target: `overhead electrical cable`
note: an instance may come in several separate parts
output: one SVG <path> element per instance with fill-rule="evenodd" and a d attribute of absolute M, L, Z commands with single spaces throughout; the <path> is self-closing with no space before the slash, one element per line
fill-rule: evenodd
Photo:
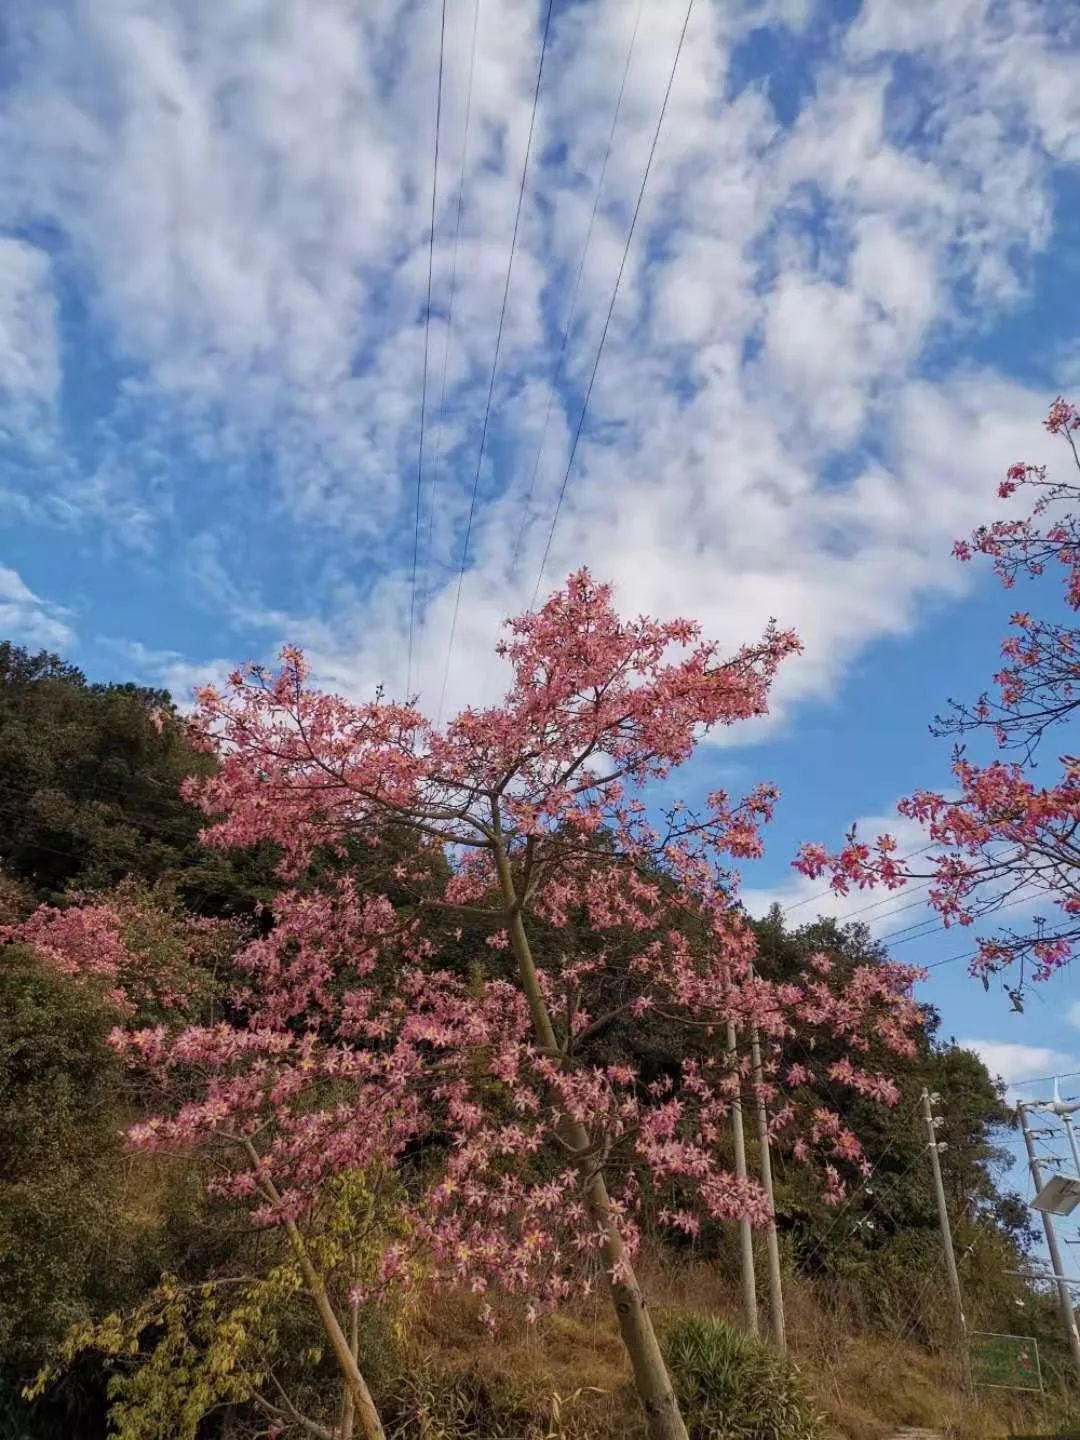
<path fill-rule="evenodd" d="M 928 905 L 928 900 L 924 898 L 910 900 L 900 905 L 892 905 L 896 900 L 928 889 L 932 881 L 928 880 L 919 885 L 909 888 L 905 887 L 902 893 L 890 892 L 885 897 L 835 918 L 845 924 L 871 911 L 885 907 L 893 907 L 883 909 L 883 913 L 864 923 L 868 926 L 874 925 L 908 909 Z"/>
<path fill-rule="evenodd" d="M 480 4 L 480 0 L 474 0 L 470 55 L 465 103 L 463 134 L 454 231 L 439 405 L 432 449 L 431 483 L 428 507 L 421 589 L 421 595 L 427 595 L 431 565 L 437 492 L 443 461 L 443 445 L 450 349 L 453 330 L 453 316 L 457 287 L 458 262 L 462 224 L 464 193 L 468 158 Z"/>
<path fill-rule="evenodd" d="M 530 608 L 535 609 L 544 574 L 568 485 L 579 441 L 583 430 L 596 377 L 604 350 L 621 283 L 660 136 L 695 0 L 689 0 L 687 7 L 632 217 L 581 410 L 571 446 L 562 482 L 537 576 Z"/>
<path fill-rule="evenodd" d="M 461 596 L 472 531 L 504 328 L 507 306 L 533 140 L 540 92 L 552 16 L 553 0 L 548 0 L 529 124 L 527 141 L 522 169 L 491 370 L 459 569 L 452 620 L 441 687 L 436 723 L 441 722 L 460 609 Z"/>
<path fill-rule="evenodd" d="M 981 953 L 981 949 L 977 946 L 972 949 L 946 958 L 923 965 L 919 968 L 931 970 L 967 959 L 974 959 Z M 1059 938 L 1063 935 L 1068 934 L 1072 928 L 1067 926 L 1060 930 L 1046 933 L 1042 938 L 1048 940 Z"/>
<path fill-rule="evenodd" d="M 594 193 L 592 208 L 580 254 L 555 368 L 549 388 L 545 413 L 528 488 L 522 504 L 522 520 L 518 531 L 509 569 L 509 578 L 512 585 L 527 525 L 528 514 L 539 473 L 557 390 L 562 378 L 569 340 L 573 330 L 585 267 L 598 214 L 614 140 L 621 111 L 645 0 L 638 0 L 637 7 L 605 149 Z"/>
<path fill-rule="evenodd" d="M 876 1178 L 880 1167 L 903 1138 L 897 1134 L 887 1143 L 869 1170 L 841 1202 L 833 1217 L 831 1224 L 823 1232 L 800 1262 L 804 1268 L 808 1268 L 821 1252 L 835 1233 L 844 1215 L 859 1195 L 864 1192 L 872 1197 L 870 1205 L 865 1209 L 861 1217 L 863 1221 L 870 1218 L 884 1196 L 888 1194 L 888 1186 L 898 1186 L 911 1172 L 923 1157 L 922 1148 L 904 1169 L 898 1173 L 885 1177 L 887 1184 L 884 1190 L 873 1191 L 870 1182 Z"/>
<path fill-rule="evenodd" d="M 435 128 L 430 213 L 429 246 L 419 433 L 417 467 L 413 554 L 412 560 L 407 667 L 406 700 L 411 698 L 412 671 L 417 597 L 417 573 L 419 556 L 424 443 L 429 359 L 433 266 L 435 240 L 437 189 L 445 47 L 446 15 L 446 0 L 442 0 Z"/>
<path fill-rule="evenodd" d="M 904 930 L 896 933 L 903 938 L 892 938 L 887 943 L 886 948 L 890 949 L 924 938 L 941 930 L 952 929 L 952 926 L 947 926 L 932 918 L 920 922 L 915 926 L 907 927 L 907 929 L 917 932 L 909 934 Z M 1034 897 L 1023 895 L 984 913 L 992 917 L 1021 905 L 1031 904 Z"/>
<path fill-rule="evenodd" d="M 1075 1072 L 1064 1072 L 1058 1075 L 1050 1075 L 1039 1077 L 1033 1077 L 1011 1081 L 1009 1086 L 1014 1087 L 1047 1083 L 1066 1078 L 1073 1078 L 1080 1075 L 1080 1071 Z"/>
<path fill-rule="evenodd" d="M 820 891 L 784 907 L 781 912 L 784 916 L 795 910 L 836 893 L 831 885 Z M 920 855 L 933 848 L 937 842 L 930 842 L 904 856 L 898 857 L 898 863 L 903 863 Z"/>

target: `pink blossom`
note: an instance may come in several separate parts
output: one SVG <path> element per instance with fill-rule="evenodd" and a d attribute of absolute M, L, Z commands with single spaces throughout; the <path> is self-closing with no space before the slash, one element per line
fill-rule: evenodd
<path fill-rule="evenodd" d="M 836 892 L 879 885 L 894 889 L 919 876 L 932 880 L 928 898 L 946 927 L 967 927 L 996 915 L 1018 896 L 1040 897 L 1060 912 L 1052 930 L 1027 926 L 1016 932 L 1006 927 L 974 944 L 970 969 L 981 978 L 1015 965 L 1020 972 L 1014 996 L 1026 978 L 1043 980 L 1070 962 L 1080 941 L 1080 896 L 1073 840 L 1080 811 L 1080 763 L 1069 753 L 1060 756 L 1055 774 L 1035 764 L 1040 746 L 1054 727 L 1073 721 L 1080 698 L 1080 635 L 1074 625 L 1016 610 L 1001 648 L 1002 664 L 992 678 L 994 688 L 967 705 L 956 704 L 939 728 L 960 737 L 986 735 L 1003 754 L 977 762 L 958 744 L 953 761 L 954 794 L 918 790 L 899 804 L 899 814 L 925 827 L 929 858 L 898 860 L 890 836 L 868 845 L 849 835 L 847 844 L 833 855 L 818 843 L 804 846 L 792 864 L 815 879 L 827 874 Z M 1006 589 L 1022 578 L 1037 579 L 1053 567 L 1060 574 L 1066 608 L 1080 610 L 1080 481 L 1050 476 L 1046 466 L 1017 462 L 1009 466 L 997 492 L 1005 500 L 1022 493 L 1031 498 L 1030 513 L 984 524 L 953 548 L 960 560 L 985 555 Z M 1044 428 L 1064 441 L 1071 466 L 1080 472 L 1080 453 L 1075 442 L 1080 416 L 1075 406 L 1059 396 L 1051 405 Z"/>
<path fill-rule="evenodd" d="M 282 885 L 266 932 L 237 948 L 229 1020 L 129 1026 L 115 1042 L 128 1061 L 152 1075 L 172 1102 L 133 1131 L 132 1142 L 149 1148 L 210 1147 L 217 1153 L 216 1191 L 249 1207 L 255 1222 L 272 1226 L 317 1204 L 330 1180 L 348 1170 L 399 1166 L 410 1177 L 400 1216 L 410 1250 L 386 1255 L 376 1288 L 405 1283 L 414 1254 L 436 1282 L 513 1294 L 536 1316 L 603 1279 L 624 1283 L 640 1243 L 642 1194 L 664 1195 L 666 1224 L 692 1237 L 704 1220 L 767 1219 L 765 1194 L 728 1170 L 727 1128 L 733 1098 L 751 1091 L 745 1070 L 730 1066 L 723 1041 L 729 1021 L 744 1035 L 756 1028 L 765 1054 L 762 1090 L 778 1143 L 821 1174 L 830 1196 L 843 1187 L 833 1161 L 858 1162 L 858 1142 L 820 1102 L 826 1076 L 815 1056 L 819 1035 L 858 1051 L 872 1034 L 902 1053 L 919 1018 L 901 967 L 865 966 L 843 976 L 820 954 L 783 984 L 752 973 L 757 943 L 739 903 L 734 859 L 758 854 L 778 793 L 766 784 L 739 798 L 715 790 L 699 806 L 646 804 L 709 730 L 764 715 L 777 667 L 799 647 L 793 634 L 770 627 L 759 641 L 728 655 L 685 620 L 620 619 L 607 588 L 581 570 L 538 611 L 513 620 L 502 648 L 514 678 L 501 705 L 463 711 L 442 728 L 384 696 L 358 704 L 311 689 L 303 654 L 287 647 L 277 671 L 249 665 L 232 675 L 226 692 L 201 691 L 194 733 L 220 757 L 214 773 L 189 779 L 185 792 L 205 813 L 208 846 L 275 846 Z M 636 1064 L 609 1064 L 603 1040 L 613 1026 L 642 1026 L 654 1015 L 696 1039 L 682 1064 L 647 1084 Z M 103 938 L 70 963 L 125 978 L 107 917 L 89 917 Z M 455 973 L 441 945 L 466 914 L 478 925 L 469 974 Z M 844 1081 L 887 1100 L 887 1081 L 846 1063 Z M 519 940 L 543 922 L 549 933 L 529 958 L 528 984 Z M 851 843 L 851 864 L 870 864 L 870 849 Z M 876 859 L 896 864 L 887 843 Z"/>

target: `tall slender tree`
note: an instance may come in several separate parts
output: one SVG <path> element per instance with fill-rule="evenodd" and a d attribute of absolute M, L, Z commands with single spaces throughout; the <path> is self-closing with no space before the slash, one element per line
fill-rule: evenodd
<path fill-rule="evenodd" d="M 722 1045 L 695 1048 L 654 1079 L 602 1052 L 607 1027 L 625 1016 L 679 1027 L 687 1037 L 723 1037 L 729 1020 L 763 1037 L 772 1125 L 798 1158 L 819 1168 L 830 1197 L 841 1194 L 835 1159 L 859 1158 L 858 1140 L 813 1089 L 814 1060 L 782 1070 L 785 1040 L 798 1033 L 811 1057 L 819 1035 L 841 1041 L 845 1054 L 828 1062 L 830 1082 L 891 1104 L 897 1093 L 887 1075 L 860 1062 L 875 1041 L 907 1053 L 918 1017 L 908 968 L 866 964 L 835 980 L 824 955 L 781 982 L 752 976 L 755 936 L 739 906 L 732 860 L 756 855 L 777 793 L 765 785 L 738 802 L 716 791 L 699 807 L 646 808 L 653 787 L 689 757 L 705 731 L 765 714 L 769 684 L 796 638 L 770 627 L 760 642 L 725 657 L 687 621 L 620 620 L 607 588 L 580 571 L 538 611 L 514 620 L 502 649 L 513 678 L 504 703 L 433 728 L 416 709 L 381 697 L 359 705 L 309 689 L 303 656 L 287 648 L 278 673 L 250 666 L 234 675 L 226 695 L 204 690 L 195 726 L 220 763 L 187 790 L 210 818 L 205 838 L 212 846 L 276 845 L 283 884 L 270 930 L 243 949 L 229 1023 L 126 1029 L 116 1044 L 174 1088 L 173 1110 L 138 1125 L 133 1138 L 148 1146 L 209 1143 L 229 1157 L 216 1184 L 225 1194 L 250 1199 L 258 1220 L 285 1228 L 367 1437 L 381 1433 L 362 1369 L 345 1336 L 344 1307 L 407 1280 L 419 1264 L 430 1280 L 518 1294 L 533 1316 L 600 1282 L 608 1290 L 653 1440 L 685 1440 L 686 1434 L 635 1267 L 642 1196 L 663 1194 L 662 1223 L 693 1234 L 703 1218 L 766 1217 L 762 1191 L 730 1174 L 724 1160 L 725 1117 L 742 1080 Z M 305 1250 L 300 1220 L 333 1177 L 377 1162 L 405 1175 L 405 1239 L 387 1246 L 374 1279 L 347 1297 L 333 1295 Z M 456 921 L 484 931 L 466 970 L 444 966 L 439 947 Z M 592 935 L 583 948 L 571 919 L 583 915 Z M 415 1164 L 424 1146 L 439 1150 L 440 1164 Z"/>

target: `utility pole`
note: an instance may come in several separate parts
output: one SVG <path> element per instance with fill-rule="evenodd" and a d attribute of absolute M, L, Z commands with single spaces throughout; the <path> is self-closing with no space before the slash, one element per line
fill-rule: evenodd
<path fill-rule="evenodd" d="M 753 1335 L 759 1334 L 752 1230 L 749 1219 L 744 1214 L 739 1221 L 741 1274 L 744 1316 L 748 1331 Z M 732 1123 L 736 1177 L 741 1182 L 748 1180 L 741 1094 L 741 1077 L 738 1066 L 736 1033 L 734 1023 L 729 1020 L 727 1024 L 727 1050 L 734 1063 L 739 1086 L 732 1103 Z"/>
<path fill-rule="evenodd" d="M 1074 1165 L 1074 1173 L 1080 1177 L 1080 1156 L 1078 1152 L 1076 1136 L 1070 1112 L 1063 1112 L 1062 1117 L 1068 1137 Z"/>
<path fill-rule="evenodd" d="M 967 1329 L 960 1282 L 952 1240 L 951 1228 L 941 1170 L 935 1119 L 930 1094 L 924 1086 L 921 1097 L 923 1113 L 926 1122 L 934 1187 L 944 1255 L 963 1355 L 965 1375 L 969 1368 Z"/>
<path fill-rule="evenodd" d="M 786 1353 L 786 1331 L 782 1287 L 782 1280 L 775 1212 L 768 1115 L 762 1085 L 763 1076 L 760 1046 L 757 1027 L 751 1029 L 752 1078 L 756 1096 L 758 1131 L 763 1186 L 768 1200 L 769 1217 L 766 1235 L 769 1275 L 770 1312 L 774 1342 L 781 1353 Z"/>
<path fill-rule="evenodd" d="M 1076 1369 L 1080 1374 L 1080 1340 L 1069 1286 L 1065 1278 L 1063 1265 L 1052 1218 L 1048 1211 L 1040 1210 L 1045 1236 L 1058 1293 L 1063 1325 Z M 1022 1101 L 1017 1107 L 1020 1119 L 1032 1177 L 1037 1195 L 1042 1188 L 1042 1174 L 1029 1124 L 1026 1105 Z"/>
<path fill-rule="evenodd" d="M 1059 1083 L 1055 1077 L 1053 1100 L 1030 1102 L 1031 1108 L 1045 1111 L 1053 1114 L 1062 1121 L 1068 1138 L 1074 1166 L 1074 1173 L 1080 1177 L 1080 1159 L 1072 1117 L 1073 1113 L 1080 1109 L 1080 1100 L 1063 1101 L 1060 1096 Z"/>

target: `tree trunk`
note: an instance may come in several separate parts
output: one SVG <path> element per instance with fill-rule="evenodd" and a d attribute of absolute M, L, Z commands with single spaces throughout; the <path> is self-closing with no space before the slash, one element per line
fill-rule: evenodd
<path fill-rule="evenodd" d="M 607 1237 L 602 1250 L 610 1296 L 630 1362 L 639 1399 L 644 1411 L 650 1440 L 688 1440 L 688 1435 L 646 1304 L 612 1211 L 603 1174 L 591 1174 L 588 1160 L 581 1162 L 589 1213 L 603 1228 Z M 557 1053 L 560 1047 L 542 994 L 504 848 L 497 837 L 494 847 L 494 855 L 508 920 L 511 941 L 538 1042 L 545 1049 Z M 588 1152 L 591 1140 L 584 1126 L 568 1117 L 561 1123 L 563 1138 L 576 1152 Z M 612 1279 L 613 1271 L 622 1278 Z"/>
<path fill-rule="evenodd" d="M 621 1335 L 630 1359 L 636 1388 L 645 1414 L 650 1440 L 689 1440 L 645 1300 L 611 1211 L 603 1176 L 596 1175 L 588 1185 L 587 1195 L 590 1214 L 605 1227 L 608 1237 L 602 1252 L 608 1275 L 608 1289 L 616 1314 Z M 621 1281 L 612 1280 L 609 1273 L 614 1269 L 624 1277 Z"/>
<path fill-rule="evenodd" d="M 348 1341 L 331 1304 L 321 1277 L 314 1269 L 295 1223 L 287 1218 L 285 1227 L 298 1259 L 306 1285 L 351 1395 L 355 1413 L 365 1440 L 385 1440 L 385 1432 L 369 1390 Z"/>
<path fill-rule="evenodd" d="M 342 1405 L 340 1423 L 340 1440 L 352 1440 L 355 1422 L 355 1408 L 351 1389 L 347 1384 L 343 1384 Z M 359 1305 L 354 1300 L 350 1305 L 350 1320 L 349 1345 L 354 1361 L 358 1362 L 359 1348 Z"/>
<path fill-rule="evenodd" d="M 325 1283 L 312 1263 L 302 1236 L 294 1221 L 287 1216 L 282 1223 L 301 1270 L 305 1285 L 334 1354 L 340 1372 L 351 1396 L 353 1407 L 365 1440 L 385 1440 L 385 1431 L 353 1350 L 338 1320 L 326 1290 Z M 258 1183 L 273 1204 L 280 1206 L 281 1198 L 272 1181 L 260 1172 L 259 1154 L 249 1140 L 243 1144 L 252 1164 Z"/>

